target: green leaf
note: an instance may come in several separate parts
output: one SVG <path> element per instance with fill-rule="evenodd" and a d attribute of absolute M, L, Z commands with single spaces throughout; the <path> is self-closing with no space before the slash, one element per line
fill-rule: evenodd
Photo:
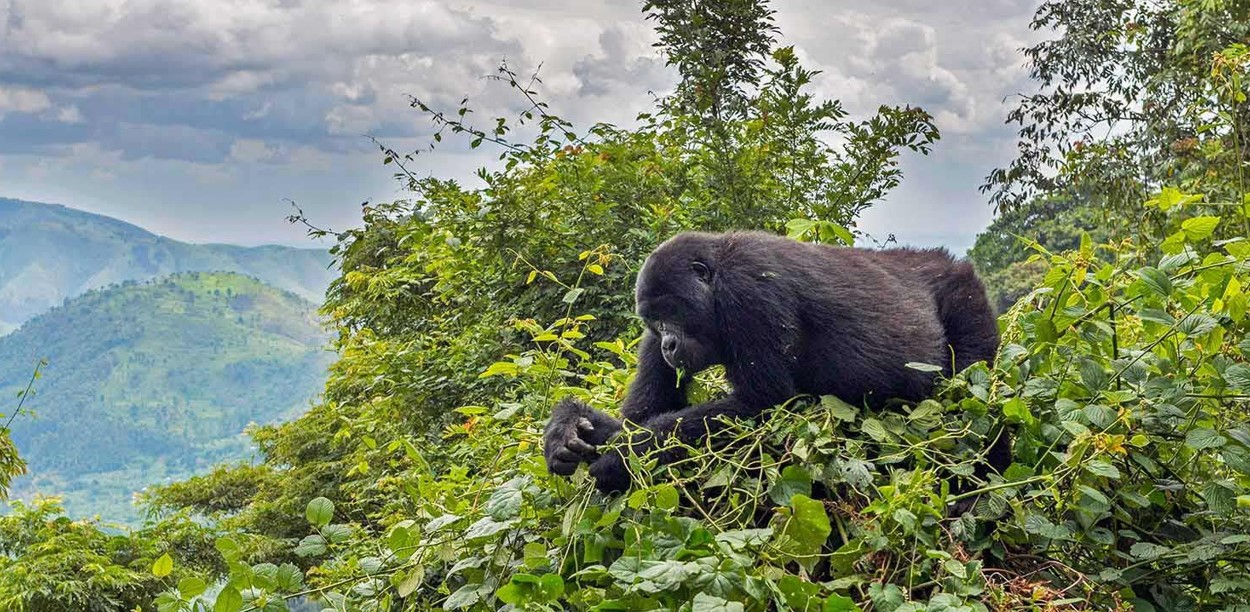
<path fill-rule="evenodd" d="M 832 416 L 840 421 L 847 422 L 854 422 L 857 417 L 858 409 L 852 405 L 832 395 L 821 396 L 821 404 Z"/>
<path fill-rule="evenodd" d="M 406 598 L 419 588 L 424 579 L 425 573 L 424 566 L 418 566 L 406 572 L 400 572 L 395 575 L 392 580 L 398 594 L 402 597 Z"/>
<path fill-rule="evenodd" d="M 655 491 L 656 507 L 662 510 L 669 511 L 673 511 L 677 509 L 680 503 L 680 495 L 676 488 L 670 484 L 662 484 L 657 487 Z"/>
<path fill-rule="evenodd" d="M 857 605 L 853 599 L 834 593 L 827 598 L 821 612 L 862 612 L 862 609 Z"/>
<path fill-rule="evenodd" d="M 576 287 L 566 292 L 562 299 L 562 302 L 568 304 L 573 304 L 585 290 L 584 288 Z"/>
<path fill-rule="evenodd" d="M 1221 447 L 1228 441 L 1218 432 L 1208 428 L 1196 428 L 1186 433 L 1185 443 L 1187 447 L 1196 450 L 1202 450 Z"/>
<path fill-rule="evenodd" d="M 1172 283 L 1168 275 L 1156 268 L 1152 267 L 1144 267 L 1138 270 L 1138 276 L 1147 287 L 1161 296 L 1166 297 L 1171 294 L 1173 287 Z"/>
<path fill-rule="evenodd" d="M 443 608 L 447 610 L 452 610 L 470 607 L 482 600 L 484 596 L 488 595 L 490 591 L 490 587 L 479 584 L 471 583 L 463 586 L 449 596 L 443 603 Z"/>
<path fill-rule="evenodd" d="M 1002 414 L 1009 422 L 1027 425 L 1033 425 L 1036 420 L 1025 401 L 1020 398 L 1013 398 L 1004 403 L 1002 410 Z"/>
<path fill-rule="evenodd" d="M 213 609 L 214 612 L 239 612 L 243 609 L 244 601 L 242 594 L 233 586 L 227 585 L 220 592 L 216 597 Z"/>
<path fill-rule="evenodd" d="M 741 612 L 745 609 L 743 604 L 738 602 L 732 602 L 701 592 L 695 595 L 692 606 L 692 612 Z"/>
<path fill-rule="evenodd" d="M 775 481 L 769 491 L 770 498 L 778 505 L 789 505 L 793 496 L 799 494 L 811 497 L 812 491 L 812 479 L 809 473 L 799 465 L 788 465 L 781 471 L 780 478 Z"/>
<path fill-rule="evenodd" d="M 791 574 L 786 574 L 777 582 L 777 588 L 782 594 L 787 608 L 794 610 L 804 610 L 813 609 L 812 600 L 817 597 L 821 589 L 819 585 L 811 583 Z"/>
<path fill-rule="evenodd" d="M 489 366 L 486 370 L 479 375 L 479 378 L 484 378 L 501 375 L 512 376 L 516 376 L 520 371 L 518 365 L 512 362 L 495 362 Z"/>
<path fill-rule="evenodd" d="M 1223 377 L 1230 387 L 1237 391 L 1250 392 L 1250 364 L 1243 363 L 1239 363 L 1228 367 L 1225 371 Z"/>
<path fill-rule="evenodd" d="M 830 520 L 822 502 L 801 494 L 794 494 L 791 499 L 791 511 L 789 516 L 785 518 L 782 528 L 778 535 L 778 547 L 793 557 L 809 557 L 818 553 L 832 531 Z M 806 558 L 801 561 L 811 562 L 816 559 Z"/>
<path fill-rule="evenodd" d="M 1086 462 L 1083 465 L 1085 470 L 1093 474 L 1104 477 L 1113 479 L 1117 479 L 1121 478 L 1120 471 L 1106 459 L 1097 458 Z"/>
<path fill-rule="evenodd" d="M 1132 545 L 1130 549 L 1130 555 L 1138 559 L 1147 560 L 1156 559 L 1168 553 L 1171 549 L 1165 546 L 1144 542 L 1139 542 Z"/>
<path fill-rule="evenodd" d="M 165 553 L 154 562 L 152 566 L 152 574 L 159 578 L 167 576 L 172 572 L 174 564 L 171 556 L 167 553 Z"/>
<path fill-rule="evenodd" d="M 347 541 L 351 536 L 353 532 L 352 528 L 348 525 L 342 524 L 332 524 L 324 527 L 320 530 L 320 534 L 330 543 L 342 543 Z"/>
<path fill-rule="evenodd" d="M 324 554 L 327 550 L 326 540 L 320 534 L 315 534 L 304 537 L 292 552 L 298 556 L 304 557 Z"/>
<path fill-rule="evenodd" d="M 470 526 L 464 533 L 464 539 L 476 539 L 489 537 L 512 527 L 516 520 L 498 521 L 490 517 L 484 517 Z"/>
<path fill-rule="evenodd" d="M 943 370 L 942 366 L 920 362 L 907 362 L 904 367 L 924 372 L 940 372 Z"/>
<path fill-rule="evenodd" d="M 510 480 L 495 490 L 485 504 L 485 510 L 494 520 L 503 521 L 518 516 L 523 500 L 523 490 L 530 480 L 524 476 L 519 476 Z"/>
<path fill-rule="evenodd" d="M 1203 216 L 1188 219 L 1182 222 L 1182 230 L 1187 238 L 1192 241 L 1202 240 L 1210 236 L 1213 232 L 1220 222 L 1220 218 L 1213 216 Z"/>
<path fill-rule="evenodd" d="M 193 598 L 203 593 L 207 588 L 207 583 L 199 577 L 188 577 L 180 580 L 177 586 L 179 594 L 186 598 Z"/>
<path fill-rule="evenodd" d="M 317 497 L 309 502 L 306 507 L 305 515 L 309 523 L 317 527 L 323 527 L 329 524 L 333 517 L 334 505 L 330 500 L 324 497 Z"/>

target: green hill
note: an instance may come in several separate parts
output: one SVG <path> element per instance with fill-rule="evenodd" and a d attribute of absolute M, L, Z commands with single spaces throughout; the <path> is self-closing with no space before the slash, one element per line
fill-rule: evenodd
<path fill-rule="evenodd" d="M 215 244 L 201 245 L 184 243 L 150 233 L 142 228 L 114 219 L 61 206 L 0 198 L 0 335 L 20 326 L 25 320 L 86 291 L 130 280 L 146 280 L 174 273 L 224 271 L 244 273 L 318 303 L 333 275 L 327 267 L 331 258 L 325 251 L 275 246 L 251 247 Z"/>
<path fill-rule="evenodd" d="M 0 397 L 13 397 L 40 356 L 50 360 L 30 406 L 37 415 L 17 420 L 12 435 L 32 472 L 13 489 L 18 497 L 37 492 L 65 494 L 71 514 L 100 514 L 113 520 L 132 520 L 131 493 L 154 482 L 181 477 L 224 460 L 246 457 L 252 451 L 242 429 L 250 422 L 270 422 L 300 413 L 321 387 L 332 355 L 323 349 L 327 338 L 315 316 L 315 305 L 291 293 L 277 290 L 255 279 L 231 273 L 189 273 L 141 283 L 134 282 L 90 292 L 34 318 L 18 330 L 0 338 Z"/>

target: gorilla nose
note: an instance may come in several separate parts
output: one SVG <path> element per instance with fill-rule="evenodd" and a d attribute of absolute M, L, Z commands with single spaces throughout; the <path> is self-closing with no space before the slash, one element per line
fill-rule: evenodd
<path fill-rule="evenodd" d="M 677 347 L 678 342 L 675 336 L 666 336 L 662 338 L 661 347 L 662 352 L 670 356 L 673 354 Z"/>

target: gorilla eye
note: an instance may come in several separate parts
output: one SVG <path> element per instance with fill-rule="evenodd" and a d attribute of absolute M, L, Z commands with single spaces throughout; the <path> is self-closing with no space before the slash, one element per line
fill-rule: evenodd
<path fill-rule="evenodd" d="M 702 282 L 709 282 L 711 278 L 711 272 L 707 265 L 699 261 L 694 261 L 691 265 L 691 269 Z"/>

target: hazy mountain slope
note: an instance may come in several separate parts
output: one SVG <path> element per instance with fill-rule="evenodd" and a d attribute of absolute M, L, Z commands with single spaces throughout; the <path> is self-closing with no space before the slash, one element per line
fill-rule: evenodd
<path fill-rule="evenodd" d="M 319 303 L 333 274 L 327 267 L 331 258 L 322 250 L 269 246 L 251 248 L 228 245 L 193 245 L 162 237 L 122 221 L 61 206 L 0 198 L 0 335 L 5 333 L 29 318 L 88 290 L 130 280 L 144 280 L 179 272 L 231 271 L 252 275 L 272 285 Z"/>
<path fill-rule="evenodd" d="M 299 413 L 322 386 L 332 354 L 324 349 L 327 337 L 316 319 L 314 304 L 242 275 L 192 273 L 90 292 L 31 320 L 0 340 L 0 397 L 13 397 L 39 357 L 50 360 L 30 406 L 38 414 L 15 421 L 12 435 L 33 473 L 15 486 L 15 494 L 66 493 L 71 513 L 103 513 L 107 518 L 129 519 L 131 493 L 164 477 L 182 476 L 225 459 L 247 456 L 251 448 L 241 432 L 249 422 L 269 422 Z"/>

